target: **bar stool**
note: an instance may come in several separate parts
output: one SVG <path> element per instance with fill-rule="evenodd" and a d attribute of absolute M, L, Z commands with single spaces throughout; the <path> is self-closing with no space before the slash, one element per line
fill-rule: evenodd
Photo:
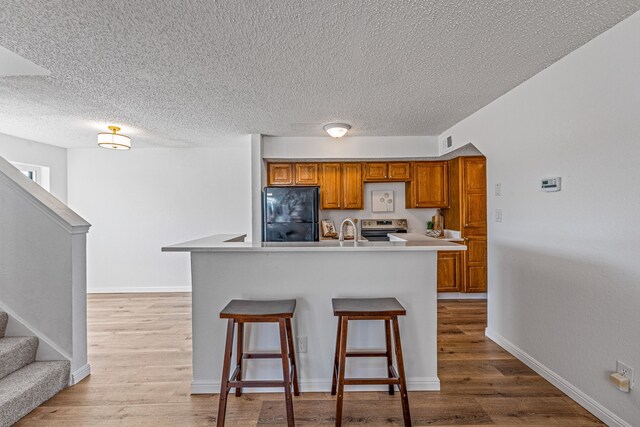
<path fill-rule="evenodd" d="M 335 396 L 337 390 L 336 417 L 336 427 L 342 426 L 343 397 L 345 385 L 364 385 L 389 384 L 389 395 L 394 395 L 394 385 L 398 387 L 401 397 L 404 421 L 405 426 L 411 426 L 411 419 L 406 384 L 398 320 L 398 316 L 406 316 L 406 309 L 394 298 L 373 298 L 369 299 L 353 298 L 332 299 L 334 315 L 338 317 L 338 323 L 331 394 Z M 386 350 L 374 352 L 347 352 L 347 338 L 348 324 L 349 320 L 384 320 L 386 345 Z M 346 357 L 385 357 L 387 361 L 387 378 L 345 378 Z M 393 365 L 391 323 L 393 327 L 393 334 L 397 366 L 397 372 Z"/>
<path fill-rule="evenodd" d="M 217 422 L 218 427 L 224 426 L 228 393 L 234 387 L 236 396 L 241 396 L 243 387 L 284 387 L 288 427 L 295 427 L 291 389 L 292 383 L 295 397 L 299 395 L 298 377 L 291 325 L 291 319 L 295 310 L 296 300 L 276 300 L 270 301 L 248 300 L 232 300 L 220 313 L 220 318 L 228 320 Z M 279 323 L 280 345 L 280 353 L 250 353 L 244 352 L 244 323 L 270 323 Z M 268 358 L 278 358 L 282 360 L 283 380 L 251 380 L 247 381 L 242 379 L 242 363 L 244 359 L 266 359 Z M 238 328 L 236 363 L 235 371 L 230 376 L 234 331 L 236 323 Z"/>

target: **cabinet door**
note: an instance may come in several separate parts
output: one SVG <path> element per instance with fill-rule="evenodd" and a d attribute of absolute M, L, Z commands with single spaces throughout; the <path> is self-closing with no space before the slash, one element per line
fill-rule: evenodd
<path fill-rule="evenodd" d="M 387 179 L 388 173 L 388 167 L 387 163 L 364 163 L 364 181 L 383 181 Z"/>
<path fill-rule="evenodd" d="M 486 194 L 486 159 L 482 157 L 468 157 L 464 159 L 463 169 L 465 190 L 467 194 Z"/>
<path fill-rule="evenodd" d="M 468 247 L 465 255 L 466 259 L 466 269 L 465 292 L 486 292 L 487 288 L 487 240 L 485 236 L 465 237 L 465 243 Z"/>
<path fill-rule="evenodd" d="M 342 198 L 343 202 L 340 207 L 343 209 L 363 209 L 364 206 L 362 170 L 361 164 L 357 163 L 342 163 Z"/>
<path fill-rule="evenodd" d="M 268 185 L 273 186 L 289 186 L 294 184 L 293 176 L 294 176 L 293 164 L 289 163 L 268 163 Z"/>
<path fill-rule="evenodd" d="M 486 198 L 486 194 L 482 193 L 478 194 L 466 194 L 463 208 L 464 212 L 464 228 L 477 227 L 486 227 L 487 219 L 487 214 L 486 207 L 487 203 Z"/>
<path fill-rule="evenodd" d="M 409 162 L 394 162 L 388 164 L 388 179 L 391 180 L 406 181 L 410 179 L 411 175 L 411 170 Z"/>
<path fill-rule="evenodd" d="M 426 162 L 414 163 L 413 168 L 413 179 L 410 185 L 411 189 L 411 206 L 406 207 L 421 208 L 435 208 L 448 206 L 448 167 L 447 162 L 439 161 L 435 162 Z"/>
<path fill-rule="evenodd" d="M 321 209 L 341 209 L 341 190 L 342 186 L 341 173 L 341 165 L 338 163 L 321 163 L 320 180 L 320 187 Z"/>
<path fill-rule="evenodd" d="M 437 275 L 437 288 L 438 292 L 460 292 L 462 289 L 462 276 L 463 272 L 462 267 L 462 257 L 460 251 L 444 251 L 438 252 Z"/>
<path fill-rule="evenodd" d="M 313 185 L 319 185 L 318 164 L 314 163 L 296 163 L 295 166 L 295 184 L 298 185 L 312 186 Z"/>

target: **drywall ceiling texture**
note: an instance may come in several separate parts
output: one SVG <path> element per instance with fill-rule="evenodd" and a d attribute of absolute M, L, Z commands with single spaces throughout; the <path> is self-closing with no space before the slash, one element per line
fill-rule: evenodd
<path fill-rule="evenodd" d="M 640 344 L 638 328 L 640 324 L 640 265 L 638 258 L 640 195 L 640 127 L 638 119 L 640 108 L 640 16 L 640 11 L 446 132 L 457 141 L 470 141 L 487 155 L 489 231 L 489 299 L 488 334 L 504 346 L 518 349 L 522 358 L 528 357 L 555 374 L 555 380 L 564 379 L 565 391 L 612 426 L 640 426 Z M 608 376 L 615 368 L 618 359 L 635 369 L 636 389 L 629 394 L 622 393 L 609 383 Z M 545 193 L 540 190 L 540 179 L 554 176 L 562 177 L 561 192 Z M 494 222 L 494 209 L 502 209 L 502 222 Z M 502 196 L 494 196 L 495 183 L 502 183 Z"/>
<path fill-rule="evenodd" d="M 398 1 L 372 2 L 365 0 L 303 2 L 292 0 L 258 1 L 88 0 L 83 2 L 3 0 L 0 12 L 0 45 L 52 72 L 49 77 L 8 77 L 0 79 L 0 132 L 67 147 L 94 146 L 96 127 L 120 123 L 136 144 L 179 147 L 212 144 L 238 135 L 259 133 L 280 136 L 323 136 L 322 123 L 339 120 L 353 124 L 351 136 L 436 135 L 501 95 L 639 9 L 640 0 L 596 1 L 591 0 L 555 1 Z"/>

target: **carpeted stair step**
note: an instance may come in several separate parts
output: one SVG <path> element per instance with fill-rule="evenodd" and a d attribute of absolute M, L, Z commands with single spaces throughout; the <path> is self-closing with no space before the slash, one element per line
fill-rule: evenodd
<path fill-rule="evenodd" d="M 4 336 L 8 322 L 8 317 L 7 313 L 3 312 L 0 312 L 0 338 L 4 337 Z"/>
<path fill-rule="evenodd" d="M 27 365 L 34 362 L 39 342 L 37 337 L 4 337 L 0 339 L 0 380 Z"/>
<path fill-rule="evenodd" d="M 70 361 L 47 361 L 45 362 L 34 362 L 16 371 L 0 380 L 0 427 L 6 427 L 11 426 L 34 409 L 63 389 L 68 385 L 70 370 Z"/>

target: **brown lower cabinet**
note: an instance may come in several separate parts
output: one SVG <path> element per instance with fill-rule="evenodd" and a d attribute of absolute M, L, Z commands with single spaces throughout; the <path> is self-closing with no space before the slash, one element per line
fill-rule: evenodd
<path fill-rule="evenodd" d="M 438 292 L 461 292 L 463 287 L 463 251 L 442 251 L 438 252 L 437 271 L 437 288 Z"/>

